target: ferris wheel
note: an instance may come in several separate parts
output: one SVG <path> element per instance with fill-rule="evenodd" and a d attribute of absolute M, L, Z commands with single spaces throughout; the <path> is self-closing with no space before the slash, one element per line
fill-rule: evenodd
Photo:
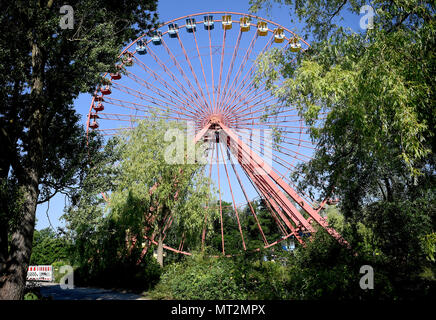
<path fill-rule="evenodd" d="M 348 245 L 339 233 L 329 226 L 321 211 L 328 199 L 319 203 L 297 188 L 289 177 L 299 164 L 310 160 L 315 150 L 304 122 L 294 106 L 283 104 L 264 84 L 255 82 L 256 58 L 271 49 L 286 50 L 296 55 L 308 48 L 309 44 L 290 30 L 272 21 L 248 14 L 232 12 L 207 12 L 185 16 L 166 22 L 152 32 L 151 38 L 144 35 L 127 46 L 120 55 L 121 61 L 118 67 L 124 71 L 105 75 L 103 84 L 92 98 L 87 121 L 87 131 L 95 130 L 108 137 L 135 128 L 135 121 L 152 117 L 191 123 L 195 131 L 194 142 L 209 141 L 206 170 L 217 186 L 217 207 L 220 219 L 218 226 L 221 236 L 219 249 L 224 255 L 228 254 L 224 222 L 233 221 L 235 230 L 240 234 L 240 250 L 247 250 L 247 237 L 240 214 L 243 207 L 255 221 L 257 236 L 262 242 L 261 248 L 268 248 L 281 242 L 292 239 L 304 245 L 307 236 L 315 231 L 316 223 L 341 243 Z M 272 239 L 267 236 L 252 204 L 254 200 L 261 200 L 280 234 L 278 238 Z M 182 238 L 177 243 L 168 241 L 163 248 L 179 253 L 190 254 Z M 170 232 L 172 222 L 169 217 L 165 232 Z M 204 230 L 199 236 L 204 246 L 206 235 Z M 224 214 L 232 214 L 234 219 L 223 219 Z M 153 237 L 146 237 L 149 243 L 157 244 Z M 156 116 L 156 111 L 163 111 Z"/>

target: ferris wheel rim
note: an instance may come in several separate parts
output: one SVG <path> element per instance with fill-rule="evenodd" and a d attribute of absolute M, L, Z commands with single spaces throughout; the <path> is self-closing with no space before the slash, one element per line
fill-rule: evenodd
<path fill-rule="evenodd" d="M 311 45 L 296 33 L 280 24 L 268 19 L 255 15 L 249 13 L 245 13 L 230 11 L 206 11 L 183 16 L 167 21 L 159 25 L 158 27 L 150 29 L 150 32 L 156 31 L 163 27 L 180 20 L 192 17 L 208 15 L 213 14 L 227 14 L 253 18 L 270 23 L 277 27 L 279 27 L 293 35 L 294 37 L 298 37 L 299 41 L 303 42 L 309 49 L 310 46 Z M 143 38 L 147 36 L 147 33 L 143 33 L 143 34 L 134 40 L 125 48 L 121 52 L 118 56 L 119 58 L 126 54 L 130 48 Z M 86 123 L 86 136 L 88 141 L 90 119 L 89 115 L 91 114 L 92 108 L 95 99 L 93 96 L 91 103 L 88 113 L 88 117 Z M 110 73 L 109 72 L 102 73 L 102 77 L 104 78 Z M 219 19 L 215 19 L 214 22 L 223 22 Z M 168 33 L 168 29 L 167 31 L 162 32 L 162 36 Z M 152 41 L 150 39 L 146 41 L 147 45 Z M 182 25 L 178 27 L 181 28 L 186 27 L 186 25 Z M 268 32 L 275 32 L 269 28 L 268 28 Z M 204 22 L 200 20 L 201 21 L 195 22 L 201 24 Z M 236 20 L 231 22 L 240 23 Z M 256 26 L 250 22 L 250 25 Z M 301 51 L 307 50 L 306 48 Z M 135 55 L 136 51 L 132 54 Z"/>

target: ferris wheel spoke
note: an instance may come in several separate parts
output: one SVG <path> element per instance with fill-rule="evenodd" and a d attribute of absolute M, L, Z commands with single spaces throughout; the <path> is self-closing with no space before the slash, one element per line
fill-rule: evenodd
<path fill-rule="evenodd" d="M 238 89 L 243 91 L 241 91 L 241 96 L 244 96 L 245 92 L 248 88 L 253 88 L 254 86 L 254 82 L 255 78 L 251 75 L 255 72 L 254 68 L 255 64 L 252 64 L 249 71 L 246 73 L 246 77 L 249 73 L 250 75 L 250 81 L 244 90 L 245 83 L 242 88 Z M 267 50 L 266 47 L 262 50 L 262 54 L 263 53 L 270 48 L 272 43 L 272 38 L 268 46 Z M 262 87 L 265 88 L 265 81 L 267 80 L 263 80 L 260 85 L 260 87 L 258 83 L 257 87 L 260 88 Z M 279 50 L 282 52 L 287 48 L 290 42 L 287 42 L 285 46 L 284 46 Z M 273 90 L 271 89 L 270 89 L 265 92 L 270 92 Z M 297 59 L 295 58 L 294 58 L 291 63 Z M 244 79 L 241 83 L 244 83 L 245 79 L 245 76 Z M 248 97 L 251 94 L 247 94 Z M 243 99 L 241 99 L 237 102 L 239 102 Z M 232 103 L 228 104 L 231 105 L 231 104 Z"/>
<path fill-rule="evenodd" d="M 284 146 L 280 146 L 280 148 L 273 146 L 266 145 L 260 142 L 253 140 L 252 136 L 249 136 L 248 134 L 241 131 L 240 134 L 241 136 L 246 137 L 246 139 L 252 143 L 254 143 L 259 146 L 263 148 L 267 148 L 273 151 L 273 150 L 281 153 L 284 155 L 289 156 L 296 159 L 300 161 L 306 162 L 312 160 L 313 158 L 309 156 L 302 154 L 297 151 L 287 148 Z M 280 149 L 284 149 L 288 151 L 296 154 L 297 155 L 292 155 L 284 152 Z M 299 158 L 298 156 L 300 156 L 306 158 L 306 159 Z"/>
<path fill-rule="evenodd" d="M 214 107 L 213 112 L 214 114 L 218 112 L 219 110 L 219 103 L 221 95 L 222 76 L 223 74 L 223 64 L 224 60 L 225 46 L 226 39 L 227 29 L 224 29 L 223 31 L 223 35 L 221 49 L 220 69 L 219 73 L 219 77 L 217 95 L 217 101 L 215 106 Z"/>
<path fill-rule="evenodd" d="M 170 93 L 167 92 L 158 88 L 154 85 L 138 76 L 128 71 L 128 75 L 130 74 L 139 79 L 143 84 L 139 83 L 136 79 L 135 81 L 141 85 L 147 87 L 151 86 L 157 90 L 158 90 L 160 96 L 167 95 L 167 99 L 172 100 L 172 96 L 177 97 L 180 102 L 184 105 L 190 106 L 190 104 L 186 102 L 191 101 L 194 108 L 191 108 L 194 113 L 198 114 L 202 113 L 201 111 L 201 107 L 194 102 L 192 95 L 188 96 L 185 93 L 184 97 L 179 96 L 178 90 L 173 87 L 161 78 L 162 77 L 157 76 L 155 72 L 150 72 L 148 67 L 144 68 L 141 64 L 140 66 L 143 70 L 148 73 L 157 81 L 163 85 Z"/>
<path fill-rule="evenodd" d="M 275 100 L 278 98 L 271 94 L 273 89 L 262 90 L 263 84 L 259 87 L 254 86 L 254 84 L 251 84 L 251 90 L 246 93 L 242 93 L 238 97 L 239 100 L 236 102 L 232 101 L 229 105 L 229 112 L 237 113 L 241 113 L 246 111 L 251 110 L 253 105 L 249 103 L 258 99 L 262 101 L 260 98 L 266 95 L 270 98 L 269 101 Z M 247 106 L 245 109 L 241 110 L 240 109 L 245 106 Z M 262 93 L 258 94 L 259 90 Z"/>
<path fill-rule="evenodd" d="M 235 199 L 231 185 L 230 178 L 228 173 L 227 166 L 224 155 L 221 143 L 218 143 L 220 148 L 222 160 L 223 162 L 227 178 L 230 192 L 232 197 L 232 201 L 234 210 L 237 220 L 239 230 L 241 237 L 244 250 L 246 250 L 246 247 L 244 238 L 240 222 L 238 211 L 236 207 Z"/>
<path fill-rule="evenodd" d="M 163 70 L 176 84 L 186 95 L 187 90 L 180 82 L 171 70 L 167 67 L 166 66 L 150 48 L 150 47 L 147 46 L 148 49 L 150 54 L 157 63 Z M 192 86 L 188 79 L 187 83 L 189 87 L 193 87 Z M 196 95 L 196 93 L 194 90 L 194 95 Z M 200 110 L 202 109 L 201 107 Z"/>
<path fill-rule="evenodd" d="M 292 108 L 286 109 L 282 108 L 285 110 L 282 110 L 276 114 L 270 116 L 274 119 L 282 118 L 285 120 L 277 121 L 273 122 L 276 123 L 285 123 L 300 122 L 302 121 L 299 115 L 298 114 L 284 115 L 278 115 L 281 113 L 293 111 L 297 111 L 297 109 L 296 108 Z M 264 117 L 262 116 L 256 116 L 258 117 L 246 118 L 242 120 L 260 120 Z M 326 118 L 319 118 L 319 120 L 324 120 L 328 118 Z M 297 118 L 295 119 L 288 119 L 290 118 Z M 322 114 L 324 113 L 320 113 L 320 115 Z M 261 122 L 264 123 L 266 122 Z"/>
<path fill-rule="evenodd" d="M 188 56 L 182 41 L 181 40 L 179 35 L 177 32 L 177 36 L 179 44 L 183 52 L 185 59 L 188 64 L 195 81 L 199 89 L 204 102 L 204 107 L 205 109 L 209 109 L 209 111 L 211 111 L 210 106 L 208 106 L 207 100 L 202 88 L 199 82 L 196 74 L 193 67 L 191 62 L 189 56 Z"/>
<path fill-rule="evenodd" d="M 99 119 L 116 121 L 120 121 L 131 122 L 140 119 L 151 119 L 151 118 L 150 116 L 144 115 L 121 114 L 108 113 L 104 113 L 100 112 L 98 115 Z M 153 116 L 153 119 L 157 118 L 158 119 L 169 119 L 169 117 L 165 117 Z M 190 120 L 186 118 L 187 119 L 180 119 L 183 120 Z"/>
<path fill-rule="evenodd" d="M 286 114 L 284 113 L 294 112 L 289 115 L 283 115 L 283 117 L 300 116 L 296 114 L 297 108 L 290 108 L 283 106 L 278 106 L 276 103 L 272 104 L 265 104 L 275 100 L 276 99 L 272 98 L 265 101 L 257 102 L 253 104 L 254 110 L 249 107 L 245 109 L 246 113 L 241 113 L 238 118 L 245 121 L 249 119 L 253 121 L 257 119 L 263 122 L 267 122 L 274 118 L 280 114 Z M 261 114 L 259 113 L 263 114 L 256 117 L 251 117 L 254 115 Z M 252 109 L 248 111 L 248 109 Z"/>
<path fill-rule="evenodd" d="M 205 104 L 199 100 L 200 95 L 196 90 L 187 76 L 185 72 L 178 61 L 169 48 L 164 40 L 162 38 L 162 43 L 168 54 L 181 75 L 187 84 L 188 86 L 194 94 L 194 96 L 191 95 L 192 98 L 195 99 L 195 105 L 198 109 L 204 113 L 202 106 Z"/>
<path fill-rule="evenodd" d="M 220 176 L 219 169 L 219 165 L 218 148 L 216 148 L 216 162 L 218 181 L 218 185 L 219 201 L 220 221 L 221 227 L 222 247 L 222 252 L 224 256 L 225 254 L 225 247 L 224 238 L 223 223 L 222 206 L 221 191 Z"/>
<path fill-rule="evenodd" d="M 178 90 L 165 81 L 158 75 L 141 61 L 141 60 L 138 59 L 136 60 L 139 66 L 146 72 L 151 75 L 154 79 L 160 83 L 172 93 L 177 95 Z M 193 92 L 194 96 L 175 78 L 173 78 L 173 75 L 170 75 L 171 78 L 183 93 L 187 101 L 191 101 L 196 109 L 201 110 L 201 105 L 202 107 L 201 101 L 199 104 L 197 99 L 194 97 L 198 94 L 194 93 Z M 189 87 L 190 83 L 191 82 L 187 81 Z"/>
<path fill-rule="evenodd" d="M 236 45 L 235 46 L 232 54 L 232 58 L 228 69 L 226 78 L 223 91 L 226 92 L 227 92 L 229 82 L 231 74 L 232 74 L 236 57 L 238 53 L 242 35 L 241 29 L 240 28 L 239 32 Z"/>
<path fill-rule="evenodd" d="M 244 68 L 248 60 L 248 56 L 245 57 L 247 58 L 243 60 L 238 72 L 233 80 L 231 85 L 229 88 L 229 92 L 240 92 L 240 95 L 243 96 L 246 90 L 242 90 L 246 83 L 248 79 L 246 77 L 254 72 L 254 63 L 252 63 L 250 68 L 245 74 L 241 82 L 238 82 Z M 226 97 L 225 103 L 228 108 L 234 101 L 240 97 L 237 93 Z M 262 53 L 269 49 L 272 44 L 274 39 L 274 35 L 272 35 L 270 39 L 264 47 L 261 52 Z M 251 81 L 248 87 L 254 87 L 254 83 L 255 82 Z M 251 48 L 250 53 L 251 55 L 251 50 L 254 48 Z"/>
<path fill-rule="evenodd" d="M 132 110 L 144 112 L 144 113 L 149 114 L 148 116 L 149 118 L 151 114 L 151 110 L 156 110 L 157 112 L 161 112 L 166 111 L 154 106 L 141 104 L 118 99 L 115 98 L 105 97 L 104 103 L 120 107 L 126 108 Z M 154 115 L 153 118 L 162 119 L 175 119 L 172 116 L 163 114 L 164 115 Z M 190 118 L 179 118 L 176 120 L 193 120 Z"/>
<path fill-rule="evenodd" d="M 243 68 L 243 67 L 245 63 L 248 59 L 253 49 L 257 39 L 258 38 L 257 33 L 254 33 L 253 37 L 240 65 L 236 74 L 233 78 L 230 88 L 232 88 L 232 87 L 235 82 L 235 80 L 238 76 Z M 232 90 L 231 89 L 224 91 L 224 92 L 219 101 L 219 105 L 218 110 L 223 111 L 225 106 L 224 104 L 226 100 L 228 93 Z"/>
<path fill-rule="evenodd" d="M 208 86 L 208 81 L 207 81 L 205 73 L 203 64 L 203 60 L 201 57 L 201 55 L 199 49 L 196 35 L 196 31 L 194 29 L 193 34 L 193 35 L 197 51 L 201 67 L 204 81 L 206 87 L 206 91 L 208 95 L 209 99 L 209 110 L 212 111 L 212 105 L 213 107 L 212 101 L 210 96 L 210 92 Z"/>
<path fill-rule="evenodd" d="M 251 100 L 246 102 L 248 106 L 244 109 L 240 111 L 230 111 L 225 114 L 234 114 L 238 115 L 238 118 L 242 118 L 245 116 L 253 114 L 253 113 L 264 112 L 266 107 L 265 104 L 271 102 L 271 101 L 275 101 L 278 99 L 275 97 L 270 96 L 268 97 L 262 98 L 263 94 L 257 97 L 256 97 Z M 249 103 L 254 100 L 258 99 L 260 100 L 256 102 L 251 104 Z M 269 105 L 272 106 L 274 105 Z"/>
<path fill-rule="evenodd" d="M 171 109 L 171 112 L 188 117 L 194 119 L 193 117 L 188 114 L 176 110 L 172 110 L 167 103 L 161 100 L 154 97 L 151 97 L 148 95 L 138 90 L 133 89 L 123 85 L 117 84 L 115 88 L 116 88 L 121 91 L 153 104 L 159 109 L 164 112 L 169 112 Z M 166 104 L 167 109 L 162 109 L 161 105 L 156 101 L 160 101 L 163 102 L 165 106 Z M 151 100 L 146 98 L 144 97 L 149 97 L 152 99 Z"/>
<path fill-rule="evenodd" d="M 212 96 L 212 103 L 211 105 L 212 111 L 215 107 L 215 91 L 214 76 L 213 59 L 212 48 L 211 31 L 210 29 L 208 30 L 209 46 L 210 60 L 211 72 Z"/>
<path fill-rule="evenodd" d="M 244 187 L 238 174 L 234 164 L 230 156 L 229 159 L 234 173 L 245 198 L 252 214 L 256 222 L 258 228 L 263 240 L 265 245 L 268 245 L 268 241 L 266 238 L 262 228 L 260 224 L 256 214 L 248 197 Z M 230 152 L 230 148 L 227 148 L 227 151 Z"/>
<path fill-rule="evenodd" d="M 290 166 L 294 168 L 295 168 L 292 164 L 278 156 L 276 153 L 271 159 L 271 161 L 273 161 L 281 166 L 286 169 Z M 260 155 L 261 151 L 261 148 L 262 144 L 256 143 L 256 147 L 255 148 L 252 144 L 251 148 L 253 151 L 257 151 Z M 288 156 L 295 158 L 295 156 L 289 155 Z M 278 151 L 279 152 L 283 153 L 284 152 Z M 267 149 L 271 149 L 273 148 L 269 148 Z M 254 141 L 251 142 L 254 143 Z M 277 160 L 278 159 L 280 160 Z M 282 161 L 284 162 L 281 162 Z"/>
<path fill-rule="evenodd" d="M 272 90 L 262 90 L 252 85 L 252 89 L 246 93 L 242 93 L 242 92 L 238 95 L 234 93 L 232 94 L 237 97 L 239 100 L 235 102 L 235 98 L 228 104 L 228 108 L 227 112 L 234 113 L 238 113 L 243 112 L 252 108 L 252 104 L 249 103 L 252 101 L 258 100 L 262 101 L 262 97 L 266 96 L 270 98 L 270 101 L 278 98 L 270 94 Z M 241 110 L 240 109 L 245 106 L 247 106 L 245 109 Z"/>
<path fill-rule="evenodd" d="M 203 228 L 202 237 L 201 242 L 202 240 L 202 249 L 204 249 L 205 240 L 206 234 L 207 223 L 208 213 L 210 202 L 210 198 L 208 198 L 208 205 L 207 209 L 205 213 L 204 223 Z M 215 143 L 213 143 L 212 146 L 212 150 L 210 154 L 209 173 L 209 190 L 211 187 L 211 178 L 213 159 L 214 151 L 215 147 Z"/>
<path fill-rule="evenodd" d="M 163 91 L 157 88 L 153 89 L 154 86 L 148 83 L 143 79 L 138 76 L 137 76 L 132 73 L 130 73 L 126 76 L 136 82 L 141 86 L 155 93 L 172 105 L 192 114 L 193 117 L 197 117 L 199 116 L 198 112 L 196 112 L 190 108 L 189 110 L 182 106 L 185 105 L 190 105 L 182 101 L 178 98 L 178 101 L 174 101 L 174 100 L 171 96 L 167 95 L 165 95 Z"/>
<path fill-rule="evenodd" d="M 301 125 L 299 126 L 284 125 L 281 123 L 293 123 L 290 121 L 286 122 L 282 122 L 278 121 L 276 122 L 268 122 L 260 123 L 256 124 L 256 126 L 269 128 L 272 127 L 276 129 L 278 128 L 282 131 L 280 132 L 299 133 L 303 133 L 301 130 L 304 129 L 309 131 L 310 127 Z M 238 128 L 245 129 L 252 129 L 248 127 L 243 127 L 245 126 L 249 126 L 252 124 L 250 123 L 240 123 L 240 127 Z M 300 131 L 294 132 L 296 131 L 281 130 L 282 128 L 299 129 L 300 129 Z M 294 120 L 293 122 L 300 122 L 295 120 Z"/>

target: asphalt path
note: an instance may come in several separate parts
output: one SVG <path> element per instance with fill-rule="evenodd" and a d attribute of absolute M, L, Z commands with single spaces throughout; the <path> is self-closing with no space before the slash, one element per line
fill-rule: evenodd
<path fill-rule="evenodd" d="M 118 291 L 107 289 L 96 288 L 80 287 L 75 287 L 72 289 L 62 289 L 59 284 L 49 283 L 40 283 L 40 290 L 41 294 L 45 297 L 49 297 L 51 296 L 53 300 L 148 300 L 147 298 L 139 294 L 131 293 L 123 291 Z"/>

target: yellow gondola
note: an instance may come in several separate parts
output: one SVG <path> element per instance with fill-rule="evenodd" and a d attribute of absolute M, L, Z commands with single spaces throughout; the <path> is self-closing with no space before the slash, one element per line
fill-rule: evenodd
<path fill-rule="evenodd" d="M 284 40 L 285 36 L 283 28 L 278 28 L 274 30 L 274 42 L 278 43 L 282 43 Z"/>
<path fill-rule="evenodd" d="M 268 27 L 266 22 L 264 21 L 259 21 L 257 24 L 257 32 L 259 36 L 266 36 L 268 32 Z"/>
<path fill-rule="evenodd" d="M 301 49 L 301 43 L 299 41 L 298 37 L 295 37 L 290 40 L 290 48 L 291 52 L 299 52 Z"/>
<path fill-rule="evenodd" d="M 228 30 L 232 28 L 232 22 L 231 15 L 226 15 L 222 16 L 222 28 L 226 30 Z"/>
<path fill-rule="evenodd" d="M 250 18 L 248 17 L 241 17 L 240 20 L 240 26 L 241 32 L 248 32 L 250 29 Z"/>

